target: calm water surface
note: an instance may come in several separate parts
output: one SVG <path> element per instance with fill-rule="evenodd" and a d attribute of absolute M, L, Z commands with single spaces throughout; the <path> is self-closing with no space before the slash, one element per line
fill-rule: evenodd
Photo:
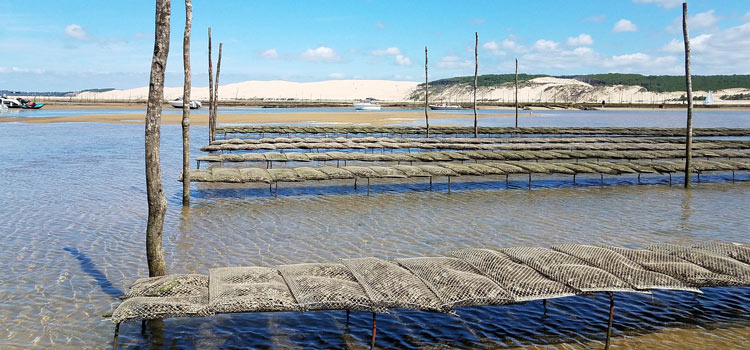
<path fill-rule="evenodd" d="M 367 198 L 362 187 L 355 192 L 350 183 L 325 182 L 315 187 L 281 185 L 279 199 L 268 196 L 268 187 L 194 186 L 192 207 L 184 210 L 180 205 L 180 126 L 163 126 L 163 178 L 169 203 L 164 232 L 164 246 L 170 273 L 207 273 L 211 267 L 333 261 L 339 258 L 371 256 L 393 258 L 433 255 L 461 247 L 547 246 L 558 243 L 573 242 L 639 247 L 652 242 L 688 243 L 709 240 L 750 241 L 750 181 L 731 184 L 726 176 L 713 176 L 690 191 L 665 185 L 662 177 L 644 177 L 645 185 L 636 185 L 633 178 L 607 179 L 607 186 L 598 187 L 598 178 L 581 179 L 575 188 L 567 178 L 536 179 L 534 190 L 523 189 L 525 179 L 512 179 L 509 190 L 499 178 L 477 183 L 454 183 L 452 195 L 445 192 L 445 183 L 437 183 L 434 192 L 423 182 L 374 182 L 373 195 Z M 119 297 L 136 278 L 147 276 L 145 257 L 145 225 L 147 214 L 143 169 L 143 126 L 79 123 L 33 125 L 16 123 L 0 125 L 0 231 L 4 272 L 0 277 L 0 349 L 96 349 L 110 347 L 113 325 L 100 315 L 112 311 Z M 546 313 L 539 302 L 501 307 L 464 308 L 455 316 L 399 310 L 378 316 L 378 345 L 384 348 L 553 348 L 574 349 L 601 348 L 605 333 L 608 304 L 606 294 L 551 300 Z M 141 334 L 140 323 L 126 323 L 121 330 L 121 349 L 345 348 L 364 349 L 369 345 L 371 314 L 354 312 L 347 328 L 344 312 L 221 315 L 213 318 L 165 320 L 165 327 Z M 656 292 L 653 296 L 617 294 L 614 348 L 685 349 L 717 348 L 750 349 L 750 288 L 708 288 L 703 295 L 679 292 Z M 202 154 L 197 149 L 206 142 L 206 128 L 194 127 L 192 157 Z"/>

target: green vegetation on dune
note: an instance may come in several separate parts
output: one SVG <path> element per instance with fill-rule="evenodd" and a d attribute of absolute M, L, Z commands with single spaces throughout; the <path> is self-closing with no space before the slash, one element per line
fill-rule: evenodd
<path fill-rule="evenodd" d="M 648 91 L 662 92 L 685 91 L 685 76 L 670 76 L 666 75 L 650 76 L 635 74 L 607 73 L 609 74 L 594 74 L 567 76 L 554 76 L 560 78 L 574 79 L 597 86 L 629 85 L 645 87 Z M 694 75 L 692 78 L 694 90 L 718 90 L 732 88 L 750 88 L 750 75 L 720 75 L 702 76 Z M 477 86 L 494 86 L 514 82 L 515 74 L 490 74 L 478 76 Z M 430 82 L 431 87 L 448 86 L 456 84 L 473 84 L 473 76 L 462 76 L 437 80 Z M 531 79 L 550 76 L 539 74 L 535 75 L 527 74 L 519 74 L 519 82 L 523 82 Z"/>
<path fill-rule="evenodd" d="M 610 73 L 608 74 L 595 74 L 576 76 L 568 76 L 560 78 L 571 78 L 594 85 L 604 86 L 619 85 L 635 85 L 642 86 L 650 91 L 659 92 L 685 91 L 685 76 L 670 76 L 666 75 L 652 76 L 647 76 L 636 74 L 626 74 Z M 706 76 L 692 75 L 693 90 L 716 90 L 732 88 L 750 88 L 750 75 L 716 75 Z"/>
<path fill-rule="evenodd" d="M 500 85 L 506 83 L 513 83 L 515 79 L 515 74 L 489 74 L 485 75 L 477 76 L 477 86 L 491 86 Z M 432 86 L 450 85 L 459 84 L 473 84 L 473 76 L 460 76 L 462 77 L 447 78 L 433 81 L 429 83 Z M 550 76 L 548 75 L 540 75 L 518 74 L 519 82 L 530 80 L 536 78 Z"/>

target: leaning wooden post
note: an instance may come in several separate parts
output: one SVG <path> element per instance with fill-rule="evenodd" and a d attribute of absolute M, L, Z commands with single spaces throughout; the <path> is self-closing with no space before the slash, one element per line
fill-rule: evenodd
<path fill-rule="evenodd" d="M 160 128 L 163 98 L 165 70 L 169 49 L 171 5 L 169 0 L 156 0 L 156 17 L 154 51 L 152 60 L 148 99 L 145 123 L 145 168 L 148 209 L 148 216 L 146 238 L 147 259 L 150 277 L 166 275 L 166 265 L 162 249 L 162 234 L 164 219 L 167 203 L 163 191 L 161 179 L 160 148 Z"/>
<path fill-rule="evenodd" d="M 223 43 L 219 43 L 219 51 L 216 69 L 216 74 L 214 83 L 213 96 L 213 107 L 212 111 L 213 115 L 212 120 L 212 131 L 214 140 L 216 136 L 216 129 L 218 110 L 218 95 L 219 83 L 220 67 L 222 55 L 222 51 Z"/>
<path fill-rule="evenodd" d="M 424 107 L 426 126 L 426 137 L 429 138 L 429 128 L 428 105 L 428 50 L 426 45 L 425 47 L 425 102 Z"/>
<path fill-rule="evenodd" d="M 478 63 L 478 32 L 475 32 L 475 67 L 474 82 L 473 101 L 474 123 L 474 137 L 477 138 L 478 136 L 477 109 L 477 102 L 476 98 L 477 92 L 477 85 Z"/>
<path fill-rule="evenodd" d="M 213 89 L 213 69 L 212 54 L 211 33 L 211 29 L 209 26 L 208 31 L 208 67 L 209 89 L 209 111 L 208 115 L 209 137 L 209 143 L 215 141 L 215 136 L 213 132 L 213 100 L 214 96 Z"/>
<path fill-rule="evenodd" d="M 607 332 L 605 344 L 605 350 L 608 350 L 610 347 L 613 322 L 614 310 L 614 296 L 613 292 L 608 292 L 610 301 L 609 317 L 608 322 Z"/>
<path fill-rule="evenodd" d="M 515 128 L 518 128 L 518 61 L 516 57 L 515 62 Z"/>
<path fill-rule="evenodd" d="M 192 4 L 191 0 L 185 0 L 186 20 L 184 32 L 183 45 L 184 77 L 183 104 L 182 132 L 183 152 L 183 165 L 182 169 L 183 179 L 183 186 L 182 201 L 183 205 L 189 205 L 190 197 L 190 167 L 189 163 L 190 155 L 190 145 L 189 136 L 190 118 L 191 86 L 190 49 L 190 40 L 192 20 Z"/>
<path fill-rule="evenodd" d="M 685 174 L 684 187 L 689 188 L 691 183 L 692 141 L 692 122 L 693 110 L 692 85 L 690 67 L 690 47 L 688 29 L 688 12 L 687 3 L 683 3 L 683 31 L 685 54 L 685 64 L 686 84 L 688 105 L 687 106 L 686 146 L 685 163 Z"/>

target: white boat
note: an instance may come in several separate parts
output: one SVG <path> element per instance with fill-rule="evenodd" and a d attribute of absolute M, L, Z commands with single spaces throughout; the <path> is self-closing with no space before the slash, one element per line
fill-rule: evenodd
<path fill-rule="evenodd" d="M 168 101 L 169 104 L 176 108 L 183 108 L 183 100 L 180 96 L 174 100 L 170 101 Z M 190 109 L 200 109 L 202 106 L 201 102 L 197 100 L 191 100 L 189 105 Z"/>
<path fill-rule="evenodd" d="M 8 108 L 36 109 L 43 108 L 44 104 L 26 100 L 20 97 L 14 97 L 2 96 L 0 99 L 1 104 Z"/>
<path fill-rule="evenodd" d="M 377 103 L 373 103 L 373 99 L 369 98 L 368 99 L 362 100 L 353 104 L 355 110 L 379 110 L 381 109 L 381 105 Z"/>
<path fill-rule="evenodd" d="M 2 96 L 0 99 L 1 104 L 7 108 L 21 108 L 22 104 L 17 98 L 5 96 Z"/>
<path fill-rule="evenodd" d="M 706 98 L 704 101 L 704 105 L 711 105 L 714 103 L 712 94 L 711 90 L 709 90 Z"/>
<path fill-rule="evenodd" d="M 446 103 L 441 103 L 443 104 L 435 105 L 429 105 L 430 109 L 435 110 L 459 110 L 463 108 L 459 105 L 449 105 Z"/>

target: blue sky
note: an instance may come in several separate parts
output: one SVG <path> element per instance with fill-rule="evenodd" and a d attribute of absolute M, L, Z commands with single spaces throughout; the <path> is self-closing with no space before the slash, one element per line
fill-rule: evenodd
<path fill-rule="evenodd" d="M 207 86 L 207 27 L 212 26 L 214 44 L 224 43 L 221 83 L 251 80 L 315 81 L 333 79 L 381 79 L 418 81 L 424 79 L 424 45 L 428 46 L 430 54 L 430 79 L 473 74 L 474 31 L 479 33 L 479 74 L 512 73 L 514 58 L 518 58 L 521 72 L 559 75 L 616 72 L 651 74 L 680 74 L 682 70 L 681 0 L 520 1 L 218 1 L 194 0 L 192 58 L 194 86 Z M 154 1 L 51 1 L 17 1 L 1 0 L 0 9 L 0 89 L 43 91 L 108 87 L 129 88 L 147 85 L 153 44 Z M 750 74 L 750 1 L 717 1 L 690 1 L 691 33 L 694 49 L 693 74 Z M 182 38 L 184 23 L 184 2 L 173 1 L 171 46 L 167 74 L 167 86 L 182 85 Z"/>

